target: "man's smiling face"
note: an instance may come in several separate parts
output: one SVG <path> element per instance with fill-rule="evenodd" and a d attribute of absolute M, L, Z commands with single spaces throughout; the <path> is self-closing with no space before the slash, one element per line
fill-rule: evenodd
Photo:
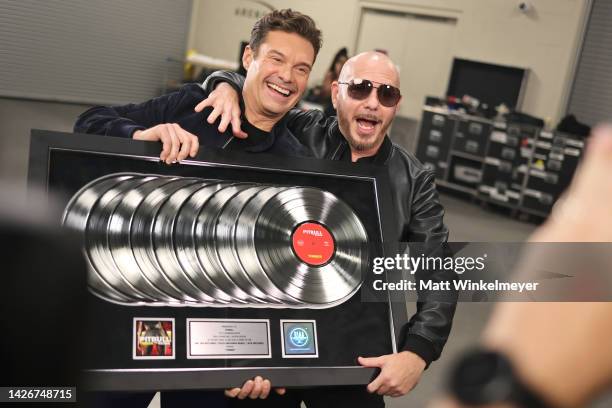
<path fill-rule="evenodd" d="M 315 50 L 309 41 L 297 34 L 280 31 L 270 31 L 256 52 L 247 47 L 243 56 L 243 63 L 247 71 L 243 93 L 247 109 L 257 114 L 270 118 L 280 118 L 296 105 L 306 89 L 309 76 L 315 57 Z"/>
<path fill-rule="evenodd" d="M 382 105 L 378 99 L 376 89 L 372 90 L 368 97 L 362 100 L 353 99 L 348 94 L 346 86 L 335 81 L 332 85 L 332 100 L 336 108 L 340 130 L 349 143 L 353 152 L 358 152 L 363 156 L 370 156 L 376 153 L 382 143 L 386 133 L 397 111 L 399 105 L 389 107 Z M 399 88 L 399 76 L 397 70 L 391 60 L 383 54 L 372 52 L 366 52 L 349 59 L 342 69 L 339 81 L 344 82 L 367 80 L 374 82 L 378 86 L 383 83 Z"/>

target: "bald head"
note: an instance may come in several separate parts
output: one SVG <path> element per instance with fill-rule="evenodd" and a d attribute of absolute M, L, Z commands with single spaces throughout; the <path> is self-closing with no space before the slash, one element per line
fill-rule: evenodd
<path fill-rule="evenodd" d="M 396 66 L 388 56 L 382 53 L 374 51 L 367 51 L 356 55 L 347 60 L 343 67 L 339 77 L 339 81 L 344 82 L 356 78 L 368 78 L 375 74 L 386 78 L 385 83 L 395 86 L 399 88 L 400 84 L 399 73 Z"/>
<path fill-rule="evenodd" d="M 338 124 L 341 132 L 350 146 L 353 160 L 363 157 L 372 156 L 377 152 L 384 140 L 387 131 L 397 111 L 401 97 L 399 93 L 400 80 L 398 71 L 395 65 L 387 55 L 377 52 L 371 51 L 359 54 L 349 59 L 345 64 L 339 76 L 339 80 L 332 83 L 332 101 L 337 112 Z M 349 87 L 353 87 L 353 91 L 349 92 Z M 385 104 L 381 103 L 381 96 Z"/>

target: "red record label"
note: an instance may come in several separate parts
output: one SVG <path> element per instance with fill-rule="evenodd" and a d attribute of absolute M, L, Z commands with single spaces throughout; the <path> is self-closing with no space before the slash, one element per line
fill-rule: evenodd
<path fill-rule="evenodd" d="M 319 223 L 308 222 L 299 226 L 294 232 L 292 236 L 292 244 L 294 252 L 301 261 L 312 266 L 319 266 L 325 264 L 330 260 L 334 253 L 335 247 L 334 239 L 329 230 Z"/>

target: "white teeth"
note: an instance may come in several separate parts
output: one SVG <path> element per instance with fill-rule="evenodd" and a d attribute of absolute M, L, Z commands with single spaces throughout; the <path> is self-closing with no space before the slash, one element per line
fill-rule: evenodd
<path fill-rule="evenodd" d="M 271 88 L 286 96 L 287 96 L 290 94 L 290 90 L 282 88 L 274 84 L 270 83 L 266 84 Z"/>
<path fill-rule="evenodd" d="M 372 129 L 374 128 L 374 124 L 371 122 L 364 120 L 357 120 L 358 125 L 362 128 L 367 129 Z"/>

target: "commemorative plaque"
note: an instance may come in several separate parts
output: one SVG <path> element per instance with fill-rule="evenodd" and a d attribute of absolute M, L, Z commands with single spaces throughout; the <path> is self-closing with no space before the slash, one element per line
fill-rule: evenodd
<path fill-rule="evenodd" d="M 63 225 L 80 235 L 88 270 L 89 301 L 84 372 L 92 390 L 146 390 L 224 388 L 238 386 L 258 374 L 270 379 L 275 386 L 366 384 L 376 373 L 357 364 L 357 356 L 377 356 L 395 352 L 401 324 L 406 322 L 405 304 L 392 302 L 385 293 L 379 302 L 373 302 L 371 265 L 372 259 L 381 256 L 395 234 L 385 174 L 381 168 L 328 161 L 202 149 L 196 158 L 169 166 L 158 161 L 159 144 L 100 136 L 32 131 L 29 183 L 44 185 L 48 191 L 63 197 Z"/>

